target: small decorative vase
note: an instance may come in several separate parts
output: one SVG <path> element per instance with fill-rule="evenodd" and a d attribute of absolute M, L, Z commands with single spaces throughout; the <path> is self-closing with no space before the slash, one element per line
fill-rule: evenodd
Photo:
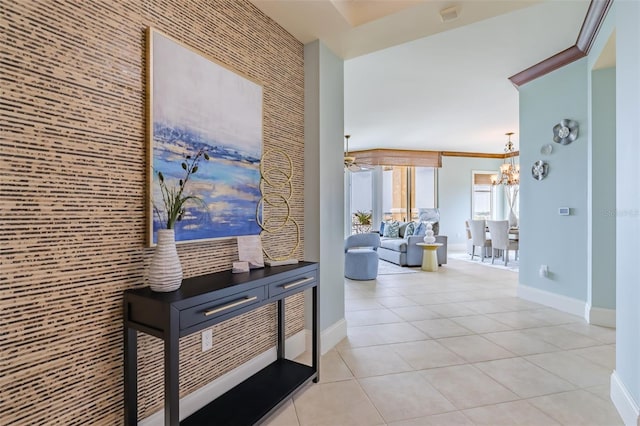
<path fill-rule="evenodd" d="M 510 209 L 508 217 L 509 226 L 510 228 L 514 228 L 518 227 L 518 218 L 515 214 L 513 210 L 514 209 Z"/>
<path fill-rule="evenodd" d="M 429 222 L 428 224 L 427 222 L 425 236 L 423 239 L 424 243 L 431 244 L 435 243 L 436 237 L 435 239 L 434 234 L 432 228 L 432 224 Z"/>
<path fill-rule="evenodd" d="M 175 234 L 173 229 L 163 229 L 158 231 L 158 239 L 154 254 L 150 265 L 149 274 L 150 289 L 157 292 L 170 292 L 178 289 L 181 285 L 183 275 L 181 266 L 177 252 L 175 242 Z"/>

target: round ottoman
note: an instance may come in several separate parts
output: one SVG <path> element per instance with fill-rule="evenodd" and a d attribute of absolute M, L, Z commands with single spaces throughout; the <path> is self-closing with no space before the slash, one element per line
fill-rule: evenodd
<path fill-rule="evenodd" d="M 349 249 L 345 254 L 345 277 L 354 280 L 371 280 L 376 279 L 378 271 L 378 264 L 379 260 L 377 251 L 371 249 L 360 248 L 356 249 Z"/>

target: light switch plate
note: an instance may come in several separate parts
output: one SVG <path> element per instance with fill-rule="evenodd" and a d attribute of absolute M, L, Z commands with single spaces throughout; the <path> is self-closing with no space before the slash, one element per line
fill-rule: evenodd
<path fill-rule="evenodd" d="M 559 207 L 558 212 L 558 214 L 562 216 L 566 216 L 570 215 L 570 208 L 566 207 Z"/>

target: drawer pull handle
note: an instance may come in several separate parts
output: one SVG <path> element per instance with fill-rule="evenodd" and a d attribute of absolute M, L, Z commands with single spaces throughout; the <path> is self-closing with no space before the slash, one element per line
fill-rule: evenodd
<path fill-rule="evenodd" d="M 205 312 L 204 315 L 207 316 L 215 314 L 235 307 L 254 301 L 257 299 L 257 296 L 250 297 L 248 297 L 219 307 Z"/>
<path fill-rule="evenodd" d="M 314 280 L 314 277 L 307 277 L 281 286 L 285 289 L 289 289 L 296 286 L 309 282 Z"/>

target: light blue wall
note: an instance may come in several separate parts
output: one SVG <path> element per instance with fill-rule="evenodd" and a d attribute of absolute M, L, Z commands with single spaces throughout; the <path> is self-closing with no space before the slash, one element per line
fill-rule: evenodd
<path fill-rule="evenodd" d="M 616 139 L 615 120 L 615 68 L 591 71 L 591 149 L 589 162 L 591 167 L 590 180 L 590 201 L 591 211 L 589 227 L 591 232 L 591 242 L 587 244 L 591 249 L 590 263 L 591 281 L 590 305 L 598 308 L 615 309 L 616 285 L 615 261 L 616 257 L 616 228 L 615 207 L 616 203 L 615 184 L 616 177 L 615 166 L 615 143 Z"/>
<path fill-rule="evenodd" d="M 616 321 L 617 325 L 616 342 L 616 372 L 619 378 L 635 402 L 636 407 L 640 406 L 640 266 L 638 247 L 640 239 L 640 48 L 640 1 L 616 1 L 616 120 L 617 124 L 616 163 L 617 176 L 616 181 L 616 238 L 617 256 L 616 260 L 617 298 Z"/>
<path fill-rule="evenodd" d="M 344 204 L 343 156 L 342 142 L 343 138 L 344 96 L 343 61 L 334 54 L 322 43 L 316 41 L 305 45 L 304 51 L 305 71 L 305 221 L 304 226 L 305 260 L 320 261 L 320 329 L 324 330 L 344 319 L 344 259 L 343 248 L 345 211 Z"/>
<path fill-rule="evenodd" d="M 440 211 L 440 234 L 448 236 L 448 245 L 460 249 L 466 245 L 465 220 L 469 219 L 471 214 L 471 193 L 472 171 L 498 171 L 504 160 L 498 159 L 475 158 L 465 157 L 454 157 L 444 156 L 442 160 L 442 166 L 438 172 L 438 207 Z M 504 198 L 503 194 L 498 193 L 499 198 Z"/>
<path fill-rule="evenodd" d="M 522 170 L 520 189 L 520 284 L 587 302 L 587 149 L 588 145 L 587 98 L 588 89 L 587 76 L 587 58 L 575 62 L 521 87 L 519 92 L 520 102 L 520 161 Z M 578 140 L 563 146 L 552 142 L 552 127 L 564 118 L 576 120 L 580 125 Z M 533 180 L 529 171 L 532 164 L 539 159 L 549 162 L 549 173 L 547 178 L 541 181 Z M 553 153 L 548 156 L 541 156 L 540 148 L 547 143 L 553 144 Z M 550 275 L 546 278 L 539 277 L 538 271 L 542 264 L 548 265 Z M 558 207 L 570 207 L 571 216 L 558 216 Z"/>

